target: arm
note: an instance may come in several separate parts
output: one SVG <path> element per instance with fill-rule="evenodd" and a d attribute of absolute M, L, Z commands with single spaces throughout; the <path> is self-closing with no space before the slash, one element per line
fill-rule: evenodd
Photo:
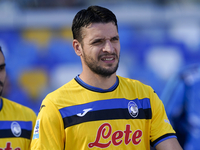
<path fill-rule="evenodd" d="M 52 149 L 59 150 L 63 150 L 64 148 L 64 130 L 63 123 L 62 119 L 58 110 L 53 103 L 52 104 L 50 100 L 44 100 L 40 111 L 38 115 L 34 131 L 33 139 L 31 143 L 31 150 L 48 150 Z"/>
<path fill-rule="evenodd" d="M 157 150 L 182 150 L 182 149 L 177 139 L 176 140 L 176 135 L 174 130 L 171 125 L 166 114 L 164 106 L 162 102 L 158 97 L 157 94 L 153 94 L 152 103 L 152 115 L 151 134 L 151 138 L 152 136 L 151 143 L 152 141 L 151 145 L 155 147 L 156 147 Z"/>
<path fill-rule="evenodd" d="M 156 146 L 156 150 L 183 150 L 180 145 L 177 139 L 175 138 L 170 138 L 172 139 L 168 139 L 160 143 Z"/>

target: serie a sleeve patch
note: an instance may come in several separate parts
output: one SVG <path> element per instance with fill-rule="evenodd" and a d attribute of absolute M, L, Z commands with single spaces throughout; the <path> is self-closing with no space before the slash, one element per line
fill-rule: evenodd
<path fill-rule="evenodd" d="M 34 128 L 33 139 L 38 139 L 39 137 L 39 128 L 40 120 L 36 120 L 36 123 Z"/>

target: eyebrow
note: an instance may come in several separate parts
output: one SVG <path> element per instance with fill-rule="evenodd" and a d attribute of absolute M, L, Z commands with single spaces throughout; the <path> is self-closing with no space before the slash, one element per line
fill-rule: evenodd
<path fill-rule="evenodd" d="M 5 67 L 7 65 L 4 63 L 2 64 L 0 64 L 0 67 Z"/>
<path fill-rule="evenodd" d="M 91 44 L 95 44 L 94 43 L 105 39 L 103 38 L 98 38 L 91 40 Z"/>
<path fill-rule="evenodd" d="M 115 36 L 110 39 L 116 38 L 119 39 L 119 35 Z"/>
<path fill-rule="evenodd" d="M 105 40 L 105 38 L 95 38 L 97 39 L 93 39 L 92 38 L 91 43 L 94 43 L 101 40 Z M 117 35 L 110 38 L 111 39 L 115 38 L 119 39 L 119 35 Z"/>

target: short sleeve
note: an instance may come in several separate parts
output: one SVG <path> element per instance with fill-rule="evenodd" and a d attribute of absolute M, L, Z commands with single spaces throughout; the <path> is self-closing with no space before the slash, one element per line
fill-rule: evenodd
<path fill-rule="evenodd" d="M 151 135 L 151 146 L 155 147 L 155 146 L 161 142 L 170 138 L 176 138 L 175 132 L 170 123 L 166 114 L 164 106 L 161 100 L 160 100 L 155 92 L 152 92 L 151 97 L 152 116 L 151 129 L 150 133 Z"/>
<path fill-rule="evenodd" d="M 31 150 L 63 150 L 64 148 L 64 128 L 62 119 L 60 114 L 57 108 L 49 99 L 45 99 L 42 104 L 36 121 L 34 131 L 32 140 L 31 145 Z"/>

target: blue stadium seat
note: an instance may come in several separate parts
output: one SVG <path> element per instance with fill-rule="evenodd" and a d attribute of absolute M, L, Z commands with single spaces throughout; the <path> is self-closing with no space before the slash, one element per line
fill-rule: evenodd
<path fill-rule="evenodd" d="M 20 30 L 16 29 L 0 29 L 0 40 L 6 43 L 6 46 L 10 49 L 9 47 L 12 46 L 12 43 L 17 42 L 21 39 L 21 34 Z"/>
<path fill-rule="evenodd" d="M 13 79 L 15 83 L 17 80 L 17 79 L 22 71 L 23 70 L 27 68 L 29 68 L 35 65 L 36 65 L 37 60 L 38 56 L 37 48 L 35 44 L 25 41 L 21 40 L 20 41 L 14 42 L 11 44 L 10 49 L 10 54 L 8 58 L 6 58 L 7 68 L 8 73 L 9 73 L 12 81 Z"/>
<path fill-rule="evenodd" d="M 80 58 L 76 55 L 72 46 L 72 42 L 62 38 L 52 38 L 49 43 L 48 45 L 47 58 L 46 63 L 51 66 L 54 66 L 58 64 L 69 63 L 76 63 Z"/>

